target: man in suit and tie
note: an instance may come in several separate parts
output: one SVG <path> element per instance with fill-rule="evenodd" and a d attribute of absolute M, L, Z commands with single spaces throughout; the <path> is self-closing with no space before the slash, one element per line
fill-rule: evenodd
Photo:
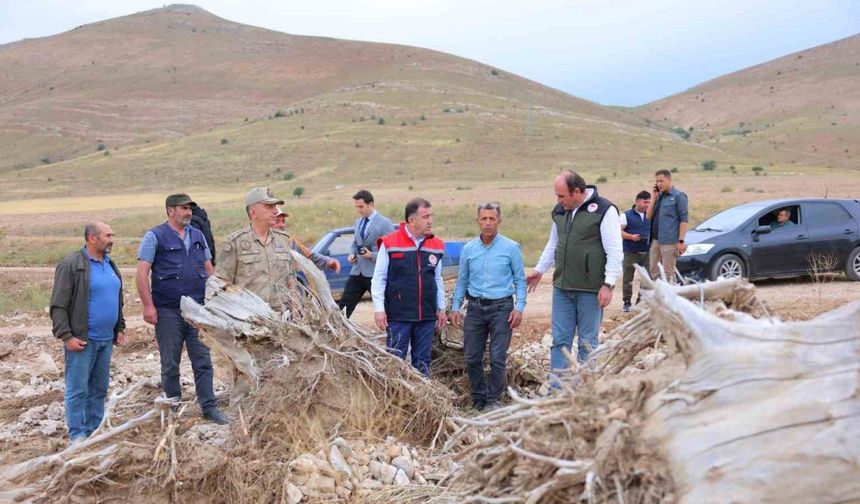
<path fill-rule="evenodd" d="M 354 239 L 348 259 L 352 267 L 339 304 L 341 311 L 345 308 L 347 317 L 351 316 L 355 308 L 366 292 L 370 291 L 378 251 L 377 240 L 397 228 L 390 219 L 378 213 L 375 209 L 373 196 L 369 191 L 362 189 L 353 195 L 354 205 L 360 217 L 354 223 Z"/>

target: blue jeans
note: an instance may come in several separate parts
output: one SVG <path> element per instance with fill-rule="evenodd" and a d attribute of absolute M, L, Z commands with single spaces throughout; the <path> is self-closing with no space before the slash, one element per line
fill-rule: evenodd
<path fill-rule="evenodd" d="M 104 403 L 109 383 L 110 365 L 113 348 L 113 341 L 89 340 L 83 350 L 79 352 L 65 351 L 65 413 L 70 439 L 85 438 L 91 435 L 101 423 L 104 415 Z"/>
<path fill-rule="evenodd" d="M 496 402 L 501 401 L 506 386 L 506 359 L 511 340 L 512 332 L 508 318 L 514 307 L 512 298 L 508 297 L 486 305 L 470 301 L 463 325 L 464 343 L 464 358 L 472 392 L 472 397 L 475 402 Z M 484 363 L 484 356 L 489 338 L 490 373 L 488 381 L 485 376 Z"/>
<path fill-rule="evenodd" d="M 157 308 L 157 322 L 155 329 L 160 359 L 162 384 L 166 397 L 181 399 L 180 366 L 182 351 L 184 344 L 192 366 L 198 403 L 204 413 L 217 406 L 213 385 L 213 369 L 209 348 L 198 339 L 198 330 L 184 320 L 179 309 Z"/>
<path fill-rule="evenodd" d="M 577 361 L 581 363 L 588 359 L 589 352 L 598 346 L 598 336 L 603 313 L 603 309 L 598 306 L 597 293 L 574 291 L 566 291 L 553 286 L 552 311 L 551 319 L 552 327 L 551 370 L 563 370 L 569 368 L 569 363 L 561 349 L 571 350 L 574 335 L 578 329 L 579 336 L 577 354 Z"/>
<path fill-rule="evenodd" d="M 405 359 L 411 345 L 411 365 L 428 378 L 430 373 L 432 343 L 435 330 L 436 319 L 434 320 L 414 322 L 389 321 L 386 342 L 386 346 L 392 354 Z"/>

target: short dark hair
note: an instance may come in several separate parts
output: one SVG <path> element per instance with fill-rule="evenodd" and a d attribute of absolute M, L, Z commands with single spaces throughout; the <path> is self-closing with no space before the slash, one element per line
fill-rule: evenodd
<path fill-rule="evenodd" d="M 586 188 L 586 183 L 584 178 L 580 175 L 572 171 L 567 170 L 562 173 L 564 176 L 567 187 L 569 192 L 572 193 L 575 189 L 579 189 L 582 193 Z"/>
<path fill-rule="evenodd" d="M 777 215 L 782 212 L 786 212 L 788 217 L 791 217 L 792 213 L 791 207 L 784 207 L 786 208 L 782 208 L 776 211 L 776 215 Z"/>
<path fill-rule="evenodd" d="M 355 193 L 352 197 L 355 201 L 361 199 L 367 204 L 373 204 L 374 200 L 373 196 L 370 191 L 363 189 Z"/>
<path fill-rule="evenodd" d="M 406 204 L 405 209 L 405 221 L 408 221 L 409 218 L 417 214 L 418 210 L 421 208 L 431 208 L 431 203 L 427 200 L 423 198 L 418 197 L 411 200 Z"/>
<path fill-rule="evenodd" d="M 479 217 L 482 210 L 494 210 L 496 213 L 498 218 L 501 219 L 501 205 L 497 202 L 485 202 L 479 204 L 477 208 L 477 214 Z"/>
<path fill-rule="evenodd" d="M 98 237 L 102 234 L 99 227 L 99 223 L 95 222 L 90 222 L 85 225 L 84 229 L 84 233 L 85 241 L 87 241 L 90 236 L 94 236 Z"/>
<path fill-rule="evenodd" d="M 655 177 L 661 175 L 666 177 L 667 178 L 671 179 L 672 177 L 671 173 L 669 170 L 665 169 L 660 169 L 655 172 Z"/>
<path fill-rule="evenodd" d="M 636 196 L 636 200 L 642 199 L 647 200 L 651 199 L 651 194 L 647 191 L 644 190 L 639 192 Z"/>

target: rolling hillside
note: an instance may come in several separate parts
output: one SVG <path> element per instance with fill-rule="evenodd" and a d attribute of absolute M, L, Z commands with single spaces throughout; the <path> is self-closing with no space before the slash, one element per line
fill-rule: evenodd
<path fill-rule="evenodd" d="M 664 127 L 681 127 L 693 133 L 690 140 L 718 146 L 722 149 L 763 160 L 837 167 L 856 167 L 860 158 L 860 34 L 851 37 L 789 55 L 706 82 L 689 90 L 637 108 L 638 115 Z"/>
<path fill-rule="evenodd" d="M 0 45 L 0 173 L 9 173 L 0 180 L 0 194 L 9 199 L 28 199 L 36 186 L 45 197 L 69 194 L 135 192 L 185 185 L 246 187 L 251 183 L 288 178 L 330 186 L 360 174 L 370 180 L 402 183 L 404 189 L 416 180 L 449 180 L 550 173 L 566 166 L 601 174 L 665 166 L 696 164 L 703 159 L 738 160 L 710 146 L 700 146 L 645 124 L 631 113 L 586 101 L 492 67 L 451 55 L 412 47 L 290 35 L 229 22 L 194 6 L 176 5 L 83 26 L 60 35 Z"/>

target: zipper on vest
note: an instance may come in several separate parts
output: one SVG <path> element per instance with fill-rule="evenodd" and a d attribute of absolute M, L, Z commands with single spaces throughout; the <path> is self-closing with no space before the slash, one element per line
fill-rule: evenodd
<path fill-rule="evenodd" d="M 417 263 L 418 289 L 418 315 L 419 321 L 423 320 L 423 291 L 421 273 L 421 258 L 420 254 L 421 246 L 424 243 L 423 240 L 416 250 Z"/>

